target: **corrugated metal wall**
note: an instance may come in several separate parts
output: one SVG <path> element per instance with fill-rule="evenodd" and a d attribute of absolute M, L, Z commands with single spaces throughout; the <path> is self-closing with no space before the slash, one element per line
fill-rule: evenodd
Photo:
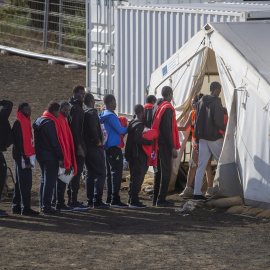
<path fill-rule="evenodd" d="M 115 95 L 117 96 L 118 112 L 122 114 L 132 115 L 134 105 L 139 103 L 144 105 L 147 86 L 149 83 L 151 73 L 182 46 L 208 22 L 225 22 L 240 21 L 241 13 L 231 13 L 219 14 L 212 12 L 199 13 L 172 9 L 162 10 L 146 8 L 126 7 L 120 6 L 117 8 L 116 23 L 116 42 L 115 46 L 116 52 L 116 64 L 115 69 L 116 82 Z"/>
<path fill-rule="evenodd" d="M 270 9 L 268 5 L 245 4 L 246 3 L 228 4 L 223 3 L 211 4 L 175 5 L 168 5 L 164 7 L 156 5 L 148 6 L 131 6 L 119 1 L 105 0 L 87 0 L 88 11 L 87 20 L 87 88 L 98 98 L 102 99 L 103 95 L 107 93 L 112 93 L 117 97 L 118 113 L 126 115 L 132 115 L 134 105 L 139 103 L 144 105 L 147 86 L 149 83 L 151 73 L 182 46 L 208 22 L 233 22 L 270 17 Z"/>

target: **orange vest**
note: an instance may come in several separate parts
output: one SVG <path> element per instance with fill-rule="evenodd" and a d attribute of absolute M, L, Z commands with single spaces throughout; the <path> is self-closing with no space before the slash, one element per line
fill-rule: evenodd
<path fill-rule="evenodd" d="M 194 132 L 195 120 L 195 110 L 193 110 L 191 116 L 191 124 L 192 140 L 192 145 L 195 149 L 197 145 L 196 140 L 194 136 Z"/>

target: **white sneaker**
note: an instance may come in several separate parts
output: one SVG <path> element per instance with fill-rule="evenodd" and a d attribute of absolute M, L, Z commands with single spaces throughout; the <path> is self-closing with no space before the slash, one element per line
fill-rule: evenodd
<path fill-rule="evenodd" d="M 193 189 L 191 187 L 187 187 L 187 185 L 185 188 L 179 196 L 185 198 L 192 198 L 193 196 Z"/>
<path fill-rule="evenodd" d="M 206 193 L 205 192 L 205 197 L 209 198 L 213 196 L 213 187 L 208 187 Z"/>

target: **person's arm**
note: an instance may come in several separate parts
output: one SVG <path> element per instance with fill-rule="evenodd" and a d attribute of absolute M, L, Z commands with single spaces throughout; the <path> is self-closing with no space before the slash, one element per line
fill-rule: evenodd
<path fill-rule="evenodd" d="M 85 120 L 87 125 L 87 129 L 89 133 L 91 136 L 93 143 L 94 144 L 97 146 L 101 144 L 98 128 L 100 129 L 100 126 L 97 114 L 94 113 L 90 114 L 86 113 L 88 114 L 85 114 Z"/>
<path fill-rule="evenodd" d="M 172 124 L 173 110 L 171 109 L 166 109 L 162 116 L 162 119 L 160 125 L 160 131 L 163 135 L 163 138 L 165 138 L 167 144 L 170 149 L 174 149 L 175 148 L 173 140 L 172 128 Z"/>
<path fill-rule="evenodd" d="M 15 120 L 12 130 L 14 137 L 14 144 L 16 147 L 17 151 L 19 151 L 24 160 L 26 165 L 30 165 L 30 158 L 25 156 L 24 149 L 23 136 L 20 122 L 17 120 L 16 122 Z"/>
<path fill-rule="evenodd" d="M 133 142 L 137 143 L 135 144 L 144 145 L 151 145 L 153 144 L 153 140 L 149 140 L 142 138 L 142 134 L 144 127 L 145 126 L 141 125 L 135 129 L 133 137 Z"/>
<path fill-rule="evenodd" d="M 123 135 L 127 133 L 128 129 L 128 127 L 122 127 L 118 118 L 116 117 L 118 116 L 112 117 L 113 116 L 109 117 L 108 121 L 109 123 L 112 127 L 119 135 Z"/>
<path fill-rule="evenodd" d="M 215 104 L 213 112 L 213 116 L 214 122 L 217 127 L 224 132 L 225 132 L 226 128 L 225 124 L 224 123 L 224 116 L 223 109 L 222 105 L 220 101 L 216 101 L 218 102 L 215 102 Z"/>
<path fill-rule="evenodd" d="M 59 161 L 63 161 L 63 154 L 60 143 L 59 142 L 56 131 L 55 125 L 53 121 L 51 121 L 46 124 L 47 126 L 43 128 L 44 134 L 48 140 L 57 157 Z"/>
<path fill-rule="evenodd" d="M 178 127 L 178 131 L 186 131 L 187 130 L 190 125 L 191 127 L 191 123 L 192 111 L 191 111 L 187 120 L 185 123 L 182 127 Z"/>
<path fill-rule="evenodd" d="M 0 120 L 3 119 L 8 119 L 11 113 L 13 106 L 13 102 L 6 100 L 0 100 L 0 106 L 3 106 L 0 111 Z"/>

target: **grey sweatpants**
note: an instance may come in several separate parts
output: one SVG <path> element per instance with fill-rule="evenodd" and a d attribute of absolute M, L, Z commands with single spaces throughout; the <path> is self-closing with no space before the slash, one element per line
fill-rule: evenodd
<path fill-rule="evenodd" d="M 202 195 L 202 194 L 201 190 L 206 167 L 208 163 L 210 156 L 213 155 L 215 159 L 218 163 L 221 152 L 223 143 L 223 138 L 220 139 L 215 141 L 209 141 L 202 139 L 200 139 L 199 144 L 199 158 L 198 167 L 196 172 L 195 181 L 194 195 Z"/>

